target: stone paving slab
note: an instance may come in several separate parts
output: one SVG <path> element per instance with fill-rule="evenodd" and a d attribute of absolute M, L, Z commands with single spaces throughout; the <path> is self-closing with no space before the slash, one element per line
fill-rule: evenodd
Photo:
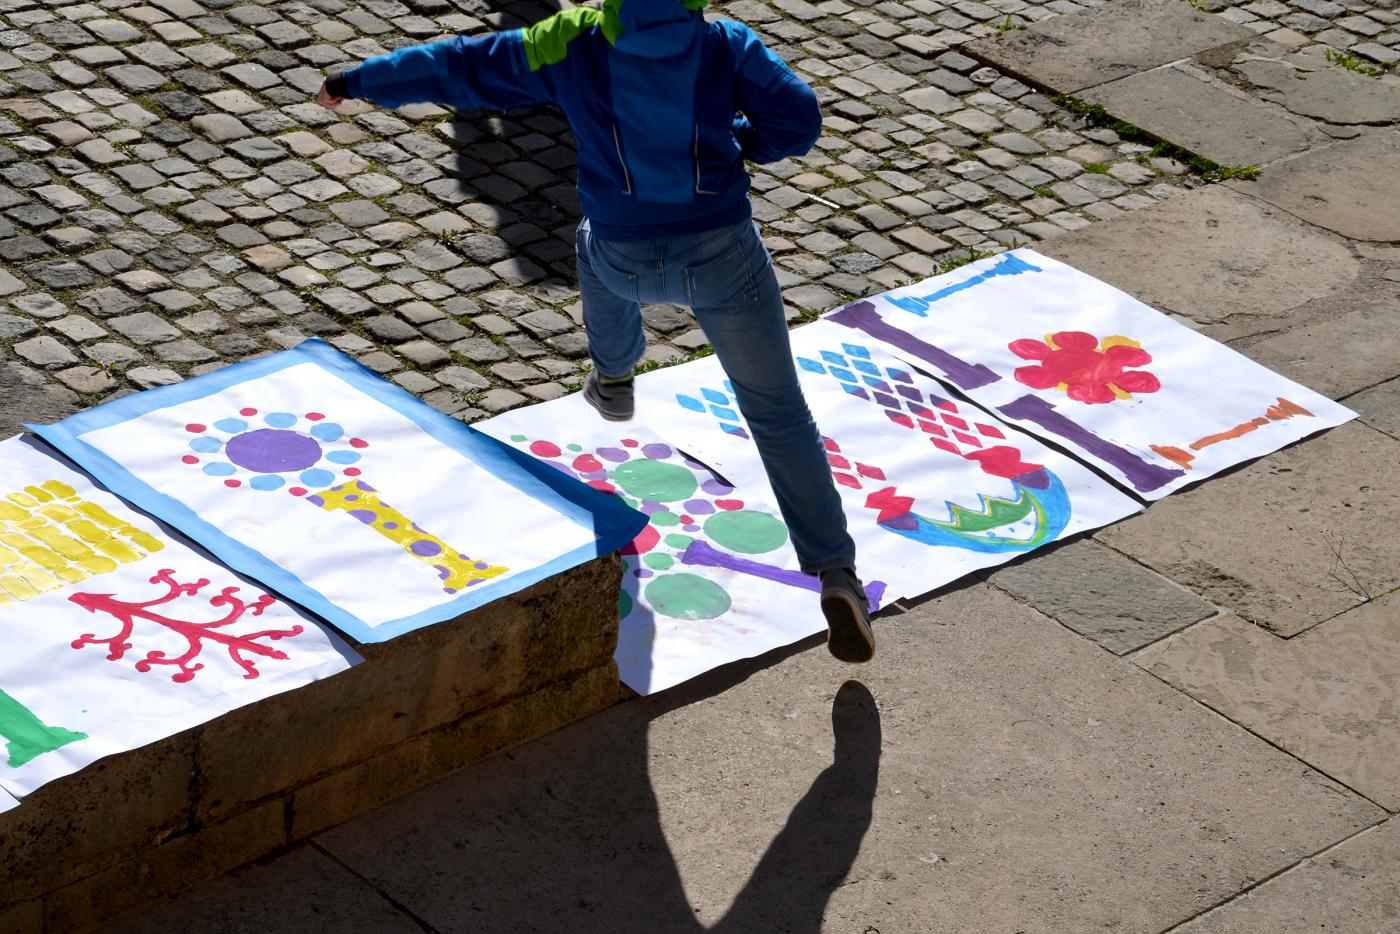
<path fill-rule="evenodd" d="M 1115 117 L 1141 128 L 1156 138 L 1166 140 L 1190 152 L 1225 166 L 1263 165 L 1327 141 L 1326 137 L 1277 111 L 1269 109 L 1173 65 L 1138 74 L 1081 92 L 1081 98 L 1100 105 Z"/>
<path fill-rule="evenodd" d="M 882 934 L 1022 930 L 1162 930 L 1242 887 L 1383 817 L 1383 812 L 1138 670 L 989 587 L 978 584 L 880 622 L 881 661 L 860 671 L 881 712 L 837 707 L 837 765 L 832 765 L 833 690 L 850 669 L 837 666 L 818 645 L 762 671 L 745 664 L 709 676 L 666 697 L 635 700 L 323 835 L 317 843 L 426 923 L 441 931 L 464 930 L 481 919 L 508 919 L 520 931 L 686 932 L 717 924 L 721 931 L 880 930 Z M 874 743 L 882 735 L 877 791 Z"/>
<path fill-rule="evenodd" d="M 263 864 L 248 866 L 160 905 L 152 912 L 103 927 L 107 934 L 133 934 L 144 931 L 198 931 L 202 934 L 247 934 L 252 931 L 346 934 L 421 934 L 422 928 L 408 916 L 394 908 L 371 887 L 313 847 L 304 846 Z M 264 896 L 276 892 L 276 900 Z"/>
<path fill-rule="evenodd" d="M 1189 490 L 1158 501 L 1146 513 L 1099 532 L 1095 537 L 1255 623 L 1283 636 L 1291 636 L 1400 585 L 1400 554 L 1394 547 L 1393 529 L 1400 517 L 1400 441 L 1353 421 Z"/>
<path fill-rule="evenodd" d="M 1400 242 L 1400 134 L 1393 131 L 1374 131 L 1354 140 L 1344 141 L 1271 167 L 1254 182 L 1228 182 L 1233 186 L 1249 185 L 1248 192 L 1306 221 L 1356 240 Z"/>
<path fill-rule="evenodd" d="M 1367 830 L 1294 868 L 1237 899 L 1175 930 L 1172 934 L 1336 934 L 1391 934 L 1400 929 L 1395 893 L 1400 890 L 1400 818 L 1392 818 L 1376 828 Z"/>
<path fill-rule="evenodd" d="M 1292 639 L 1282 639 L 1234 615 L 1210 621 L 1173 636 L 1134 655 L 1134 662 L 1393 812 L 1400 809 L 1400 635 L 1400 593 L 1393 593 L 1355 608 Z"/>
<path fill-rule="evenodd" d="M 1265 39 L 1204 54 L 1197 59 L 1226 68 L 1245 84 L 1246 89 L 1262 98 L 1279 104 L 1294 114 L 1337 125 L 1392 124 L 1400 120 L 1400 85 L 1380 81 L 1332 63 L 1321 55 L 1293 52 L 1286 47 Z"/>
<path fill-rule="evenodd" d="M 1217 613 L 1215 607 L 1189 590 L 1091 540 L 1083 540 L 1039 554 L 993 573 L 991 583 L 1076 632 L 1099 643 L 1116 654 L 1124 654 Z"/>
<path fill-rule="evenodd" d="M 1351 285 L 1362 268 L 1349 249 L 1333 237 L 1265 203 L 1220 185 L 1211 185 L 1124 217 L 1097 224 L 1037 246 L 1038 250 L 1128 292 L 1153 307 L 1183 317 L 1217 341 L 1280 330 L 1307 320 L 1297 308 Z"/>
<path fill-rule="evenodd" d="M 1400 282 L 1373 278 L 1293 310 L 1298 319 L 1312 322 L 1235 348 L 1258 362 L 1335 400 L 1400 376 Z"/>
<path fill-rule="evenodd" d="M 1254 37 L 1254 32 L 1225 19 L 1205 15 L 1179 0 L 1114 0 L 1092 10 L 1051 18 L 1001 37 L 983 39 L 964 45 L 964 52 L 1032 83 L 1063 93 L 1073 93 L 1194 55 L 1214 47 Z"/>
<path fill-rule="evenodd" d="M 1379 386 L 1373 387 L 1348 399 L 1347 404 L 1360 414 L 1360 420 L 1372 427 L 1400 440 L 1400 380 L 1393 380 Z"/>

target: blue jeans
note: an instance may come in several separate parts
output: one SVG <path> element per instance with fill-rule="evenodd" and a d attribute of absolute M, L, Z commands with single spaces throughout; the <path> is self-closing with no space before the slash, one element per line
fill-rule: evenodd
<path fill-rule="evenodd" d="M 792 357 L 781 295 L 770 258 L 752 221 L 704 232 L 640 241 L 603 241 L 593 236 L 586 218 L 577 229 L 577 259 L 585 327 L 594 368 L 603 377 L 625 377 L 641 359 L 646 348 L 640 303 L 670 303 L 690 307 L 726 373 L 761 458 L 803 572 L 814 574 L 837 567 L 855 567 L 855 551 L 821 439 L 802 393 Z"/>

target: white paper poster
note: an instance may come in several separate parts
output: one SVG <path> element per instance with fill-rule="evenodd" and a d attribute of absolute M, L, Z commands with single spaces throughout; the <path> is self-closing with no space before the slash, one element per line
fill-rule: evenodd
<path fill-rule="evenodd" d="M 616 657 L 622 681 L 643 695 L 673 686 L 721 665 L 790 644 L 827 628 L 818 602 L 819 580 L 801 572 L 778 511 L 745 489 L 736 490 L 657 435 L 639 426 L 622 426 L 602 420 L 577 394 L 496 417 L 476 427 L 603 491 L 613 493 L 648 516 L 649 524 L 622 552 L 626 567 L 620 602 L 620 633 Z M 866 589 L 877 607 L 885 589 L 882 582 L 873 579 Z"/>
<path fill-rule="evenodd" d="M 1150 500 L 1355 417 L 1351 411 L 1184 326 L 1126 294 L 1071 267 L 1022 248 L 840 309 L 824 318 L 862 339 L 879 339 L 907 361 L 938 376 L 996 414 L 1072 450 Z"/>
<path fill-rule="evenodd" d="M 219 565 L 107 493 L 36 443 L 19 437 L 0 442 L 0 743 L 0 787 L 20 797 L 101 757 L 133 749 L 207 721 L 230 710 L 340 672 L 361 659 L 322 625 Z"/>
<path fill-rule="evenodd" d="M 935 381 L 921 377 L 878 344 L 839 326 L 821 321 L 792 331 L 791 340 L 803 390 L 822 434 L 863 575 L 887 581 L 891 596 L 908 597 L 922 594 L 980 568 L 998 565 L 1050 542 L 1116 521 L 1139 510 L 1141 506 L 1081 465 L 972 406 L 951 401 Z M 707 358 L 638 378 L 637 395 L 646 400 L 641 417 L 666 426 L 666 437 L 708 464 L 739 488 L 767 491 L 765 472 L 717 359 Z"/>
<path fill-rule="evenodd" d="M 518 464 L 504 448 L 375 376 L 321 342 L 308 342 L 290 351 L 231 367 L 192 380 L 119 400 L 36 430 L 125 499 L 181 529 L 230 565 L 305 606 L 360 641 L 372 642 L 445 620 L 622 546 L 644 521 L 619 503 L 572 483 L 562 492 L 548 484 L 566 485 L 550 471 L 545 482 Z"/>

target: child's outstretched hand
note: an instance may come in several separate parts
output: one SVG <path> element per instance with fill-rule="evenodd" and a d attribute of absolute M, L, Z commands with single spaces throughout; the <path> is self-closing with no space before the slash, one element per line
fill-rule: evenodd
<path fill-rule="evenodd" d="M 345 99 L 342 97 L 333 96 L 328 90 L 324 81 L 316 96 L 316 102 L 327 109 L 333 111 L 341 105 Z"/>

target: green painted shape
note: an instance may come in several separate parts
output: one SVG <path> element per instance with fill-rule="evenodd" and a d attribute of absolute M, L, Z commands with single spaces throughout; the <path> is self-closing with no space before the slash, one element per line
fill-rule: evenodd
<path fill-rule="evenodd" d="M 669 547 L 683 552 L 694 540 L 691 536 L 678 533 L 673 533 L 664 536 L 664 543 Z"/>
<path fill-rule="evenodd" d="M 678 464 L 644 458 L 640 458 L 622 464 L 610 471 L 609 477 L 627 493 L 643 500 L 670 502 L 687 499 L 695 493 L 699 486 L 696 476 L 688 469 Z"/>
<path fill-rule="evenodd" d="M 44 724 L 32 711 L 10 695 L 0 689 L 0 734 L 7 738 L 8 766 L 17 768 L 40 756 L 73 742 L 88 738 L 86 734 Z"/>
<path fill-rule="evenodd" d="M 672 556 L 656 552 L 651 552 L 642 557 L 642 561 L 648 568 L 659 571 L 665 571 L 670 569 L 675 565 L 675 560 Z"/>
<path fill-rule="evenodd" d="M 652 525 L 659 527 L 669 527 L 678 525 L 680 521 L 679 516 L 672 512 L 658 512 L 650 515 L 649 520 Z"/>
<path fill-rule="evenodd" d="M 575 7 L 564 10 L 521 30 L 522 38 L 528 65 L 531 71 L 539 71 L 543 66 L 558 64 L 567 58 L 569 44 L 590 29 L 600 28 L 609 43 L 613 44 L 622 31 L 618 10 L 619 2 L 605 3 L 603 10 L 586 7 Z"/>
<path fill-rule="evenodd" d="M 730 610 L 732 602 L 727 592 L 717 584 L 705 578 L 686 573 L 676 573 L 657 577 L 647 584 L 644 591 L 645 598 L 655 612 L 668 617 L 689 620 L 715 619 Z"/>
<path fill-rule="evenodd" d="M 950 530 L 966 532 L 981 532 L 1013 524 L 1024 518 L 1034 511 L 1035 505 L 1024 489 L 1018 488 L 1018 498 L 1014 501 L 993 497 L 981 496 L 982 509 L 976 510 L 950 503 L 949 510 L 952 522 L 929 520 L 933 524 Z"/>
<path fill-rule="evenodd" d="M 630 595 L 625 591 L 619 591 L 618 602 L 617 604 L 618 608 L 619 618 L 625 618 L 629 615 L 633 608 L 633 601 Z"/>
<path fill-rule="evenodd" d="M 731 551 L 744 554 L 760 554 L 779 548 L 788 540 L 788 532 L 783 522 L 772 514 L 751 510 L 719 511 L 705 521 L 703 528 L 706 535 L 714 542 Z"/>

